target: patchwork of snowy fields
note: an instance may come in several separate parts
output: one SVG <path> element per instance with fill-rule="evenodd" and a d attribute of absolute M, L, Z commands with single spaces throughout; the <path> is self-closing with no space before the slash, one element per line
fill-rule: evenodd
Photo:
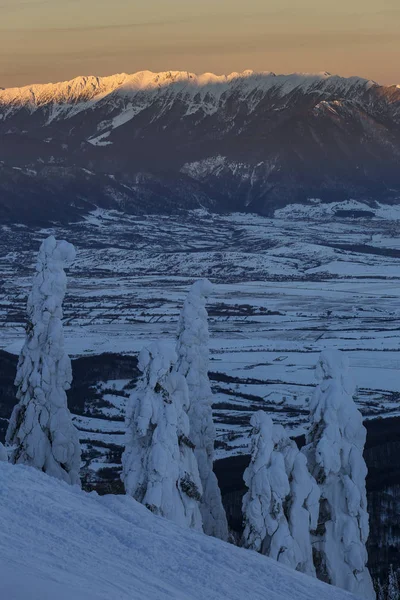
<path fill-rule="evenodd" d="M 215 394 L 215 415 L 218 431 L 217 457 L 246 452 L 248 425 L 251 413 L 261 407 L 271 411 L 275 420 L 287 425 L 294 433 L 302 433 L 314 380 L 313 367 L 322 348 L 339 348 L 348 352 L 353 376 L 358 386 L 357 400 L 364 415 L 369 418 L 400 414 L 400 212 L 396 207 L 370 206 L 350 202 L 328 205 L 313 202 L 307 207 L 292 206 L 277 212 L 275 220 L 245 214 L 217 215 L 196 211 L 183 216 L 137 218 L 114 212 L 97 210 L 84 222 L 68 227 L 33 231 L 21 226 L 3 227 L 0 240 L 0 348 L 18 354 L 23 341 L 24 307 L 32 273 L 33 258 L 41 240 L 50 233 L 74 243 L 79 254 L 70 274 L 65 311 L 65 332 L 68 352 L 74 357 L 109 352 L 135 354 L 145 343 L 158 339 L 173 342 L 178 313 L 190 283 L 198 277 L 208 277 L 215 285 L 209 308 L 211 336 L 211 377 Z M 119 445 L 122 439 L 122 417 L 128 379 L 100 383 L 108 401 L 96 417 L 80 416 L 76 422 L 87 436 Z"/>

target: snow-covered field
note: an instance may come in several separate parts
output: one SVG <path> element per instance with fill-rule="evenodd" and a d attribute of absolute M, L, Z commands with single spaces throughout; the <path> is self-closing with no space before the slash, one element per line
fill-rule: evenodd
<path fill-rule="evenodd" d="M 88 494 L 28 467 L 0 463 L 0 593 L 3 600 L 123 600 L 266 600 L 315 600 L 351 600 L 355 597 L 339 589 L 299 573 L 254 552 L 236 547 L 185 528 L 181 528 L 169 521 L 153 515 L 144 507 L 129 497 L 111 495 L 100 497 L 95 493 Z"/>
<path fill-rule="evenodd" d="M 75 357 L 105 352 L 136 353 L 145 343 L 158 339 L 173 342 L 179 311 L 190 283 L 198 277 L 208 277 L 215 285 L 209 307 L 211 336 L 211 375 L 215 396 L 215 415 L 218 431 L 217 456 L 246 452 L 249 417 L 253 411 L 263 407 L 274 413 L 274 419 L 286 425 L 295 433 L 302 433 L 314 379 L 313 369 L 319 352 L 325 348 L 338 348 L 348 352 L 352 373 L 358 386 L 357 401 L 365 417 L 400 415 L 400 212 L 397 207 L 377 205 L 372 207 L 356 202 L 326 205 L 314 201 L 308 206 L 291 206 L 277 212 L 275 220 L 245 214 L 215 215 L 200 211 L 178 216 L 131 217 L 114 212 L 98 210 L 82 222 L 63 229 L 32 230 L 21 226 L 2 227 L 0 242 L 0 348 L 18 354 L 23 341 L 24 306 L 31 278 L 33 258 L 41 240 L 51 232 L 74 243 L 79 254 L 70 274 L 65 310 L 65 332 L 68 352 Z M 107 391 L 109 404 L 101 415 L 112 420 L 99 419 L 76 423 L 99 440 L 120 444 L 124 393 L 114 396 Z M 128 381 L 102 383 L 106 390 L 113 385 L 123 387 Z"/>

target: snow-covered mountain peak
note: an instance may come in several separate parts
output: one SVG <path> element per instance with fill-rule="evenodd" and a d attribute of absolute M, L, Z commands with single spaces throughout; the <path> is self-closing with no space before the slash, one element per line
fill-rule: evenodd
<path fill-rule="evenodd" d="M 185 71 L 171 71 L 156 73 L 149 71 L 143 71 L 127 76 L 124 82 L 114 91 L 123 93 L 129 91 L 133 92 L 160 89 L 171 86 L 178 93 L 184 91 L 191 95 L 200 92 L 208 92 L 217 97 L 225 90 L 242 90 L 248 93 L 258 90 L 266 93 L 272 89 L 277 88 L 283 95 L 292 91 L 297 88 L 305 93 L 311 88 L 326 85 L 330 88 L 336 88 L 343 93 L 356 87 L 367 89 L 377 83 L 357 77 L 345 78 L 325 72 L 319 73 L 298 73 L 278 75 L 272 72 L 246 70 L 242 72 L 233 72 L 228 75 L 218 75 L 210 73 L 197 74 Z"/>
<path fill-rule="evenodd" d="M 127 78 L 127 74 L 119 74 L 108 77 L 82 76 L 77 77 L 72 80 L 57 83 L 39 84 L 35 84 L 18 88 L 7 88 L 0 91 L 0 105 L 18 106 L 19 105 L 29 105 L 37 107 L 49 104 L 74 104 L 80 102 L 85 102 L 91 100 L 97 96 L 107 95 L 115 89 L 123 84 Z"/>
<path fill-rule="evenodd" d="M 125 95 L 145 91 L 155 91 L 171 87 L 178 92 L 197 93 L 201 90 L 219 96 L 223 90 L 240 88 L 248 92 L 258 90 L 266 92 L 276 87 L 282 95 L 290 92 L 297 88 L 305 93 L 314 87 L 326 86 L 336 88 L 343 93 L 356 87 L 367 89 L 377 83 L 356 77 L 344 78 L 324 72 L 316 74 L 302 73 L 295 73 L 287 75 L 277 75 L 268 71 L 258 72 L 246 70 L 240 73 L 234 72 L 228 75 L 218 75 L 211 73 L 197 74 L 185 71 L 169 71 L 157 73 L 149 71 L 141 71 L 130 75 L 123 73 L 105 77 L 89 76 L 80 76 L 68 81 L 57 83 L 37 84 L 16 88 L 0 89 L 0 106 L 28 106 L 32 108 L 50 104 L 74 104 L 96 100 L 113 93 Z"/>
<path fill-rule="evenodd" d="M 16 192 L 23 205 L 31 206 L 25 197 L 39 198 L 44 194 L 59 198 L 62 206 L 70 206 L 70 194 L 85 198 L 96 205 L 104 195 L 105 206 L 136 204 L 141 193 L 140 210 L 149 210 L 149 196 L 162 211 L 168 203 L 195 206 L 226 206 L 267 213 L 297 198 L 331 198 L 340 199 L 373 197 L 378 199 L 397 198 L 400 148 L 400 88 L 388 87 L 357 77 L 345 78 L 327 73 L 296 73 L 283 75 L 248 70 L 224 75 L 179 71 L 123 73 L 105 77 L 80 77 L 61 83 L 0 90 L 0 159 L 4 164 L 0 185 L 9 204 L 14 207 Z M 48 189 L 49 177 L 55 183 L 57 194 Z M 70 191 L 66 186 L 66 180 L 74 182 Z M 61 194 L 67 194 L 67 199 L 61 202 Z"/>

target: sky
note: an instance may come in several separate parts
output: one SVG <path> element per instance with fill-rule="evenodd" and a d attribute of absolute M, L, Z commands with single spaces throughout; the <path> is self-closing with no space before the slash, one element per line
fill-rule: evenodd
<path fill-rule="evenodd" d="M 400 83 L 400 0 L 336 0 L 332 2 L 316 0 L 158 0 L 0 0 L 0 88 L 38 83 L 63 81 L 81 75 L 108 75 L 121 72 L 180 70 L 221 74 L 250 69 L 281 73 L 326 71 L 344 76 L 357 75 L 386 84 Z"/>

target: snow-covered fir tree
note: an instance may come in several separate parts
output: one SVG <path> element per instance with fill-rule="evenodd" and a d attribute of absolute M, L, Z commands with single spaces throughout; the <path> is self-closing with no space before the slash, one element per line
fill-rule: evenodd
<path fill-rule="evenodd" d="M 244 495 L 242 504 L 244 521 L 243 545 L 247 548 L 257 551 L 290 565 L 294 562 L 294 553 L 291 542 L 288 524 L 283 509 L 283 504 L 290 491 L 289 483 L 286 473 L 283 455 L 274 451 L 274 427 L 271 417 L 262 411 L 259 411 L 252 415 L 250 423 L 252 428 L 251 435 L 251 461 L 244 473 L 244 481 L 249 491 Z"/>
<path fill-rule="evenodd" d="M 175 352 L 161 343 L 154 343 L 147 349 L 142 350 L 139 357 L 139 367 L 143 374 L 136 388 L 132 393 L 128 402 L 126 412 L 126 435 L 125 448 L 122 458 L 122 478 L 126 492 L 153 512 L 179 524 L 202 531 L 202 520 L 200 510 L 200 502 L 202 490 L 197 463 L 189 436 L 189 419 L 187 413 L 189 406 L 189 398 L 187 384 L 185 378 L 173 368 L 176 358 Z"/>
<path fill-rule="evenodd" d="M 299 451 L 295 442 L 290 439 L 281 426 L 273 425 L 272 418 L 262 411 L 252 414 L 251 423 L 252 428 L 251 439 L 251 461 L 244 474 L 244 480 L 248 490 L 243 499 L 244 530 L 243 539 L 244 546 L 262 553 L 295 569 L 315 576 L 311 545 L 310 528 L 316 526 L 319 502 L 319 491 L 315 482 L 308 472 L 306 459 Z"/>
<path fill-rule="evenodd" d="M 368 559 L 366 546 L 369 530 L 365 481 L 367 470 L 363 456 L 366 434 L 361 415 L 353 400 L 354 386 L 349 376 L 348 362 L 346 356 L 338 351 L 323 351 L 320 356 L 316 370 L 317 386 L 310 402 L 310 423 L 304 450 L 311 472 L 319 485 L 321 494 L 318 526 L 313 540 L 314 560 L 318 578 L 334 585 L 345 589 L 366 600 L 375 599 L 375 593 L 370 575 L 366 565 Z"/>
<path fill-rule="evenodd" d="M 5 462 L 9 461 L 8 460 L 8 455 L 6 449 L 2 443 L 0 441 L 0 461 Z"/>
<path fill-rule="evenodd" d="M 290 490 L 289 495 L 284 503 L 284 512 L 287 519 L 290 533 L 296 550 L 295 561 L 292 565 L 295 569 L 311 576 L 316 576 L 313 558 L 311 539 L 311 531 L 316 529 L 318 521 L 320 493 L 318 485 L 309 471 L 305 455 L 299 451 L 296 442 L 289 437 L 281 425 L 274 425 L 275 450 L 282 453 L 285 463 L 285 469 L 289 482 Z"/>
<path fill-rule="evenodd" d="M 204 533 L 224 540 L 228 539 L 228 529 L 226 516 L 217 479 L 213 471 L 214 445 L 216 434 L 212 414 L 212 393 L 208 375 L 209 359 L 209 340 L 208 317 L 206 306 L 207 299 L 212 291 L 212 285 L 207 279 L 197 281 L 193 284 L 184 303 L 180 316 L 178 327 L 177 354 L 178 358 L 177 369 L 186 379 L 189 390 L 190 406 L 189 410 L 190 428 L 190 438 L 195 447 L 195 455 L 198 463 L 203 492 L 201 505 Z"/>
<path fill-rule="evenodd" d="M 41 244 L 32 289 L 27 303 L 28 320 L 25 342 L 20 355 L 15 383 L 18 388 L 17 393 L 18 403 L 14 408 L 6 435 L 7 444 L 11 447 L 10 461 L 14 463 L 21 463 L 32 466 L 66 482 L 72 484 L 80 484 L 79 474 L 80 464 L 80 447 L 78 433 L 74 426 L 67 405 L 66 391 L 70 386 L 72 379 L 71 362 L 64 348 L 64 341 L 62 321 L 62 304 L 66 291 L 66 276 L 64 268 L 75 259 L 75 251 L 72 245 L 64 241 L 58 241 L 51 235 Z"/>

